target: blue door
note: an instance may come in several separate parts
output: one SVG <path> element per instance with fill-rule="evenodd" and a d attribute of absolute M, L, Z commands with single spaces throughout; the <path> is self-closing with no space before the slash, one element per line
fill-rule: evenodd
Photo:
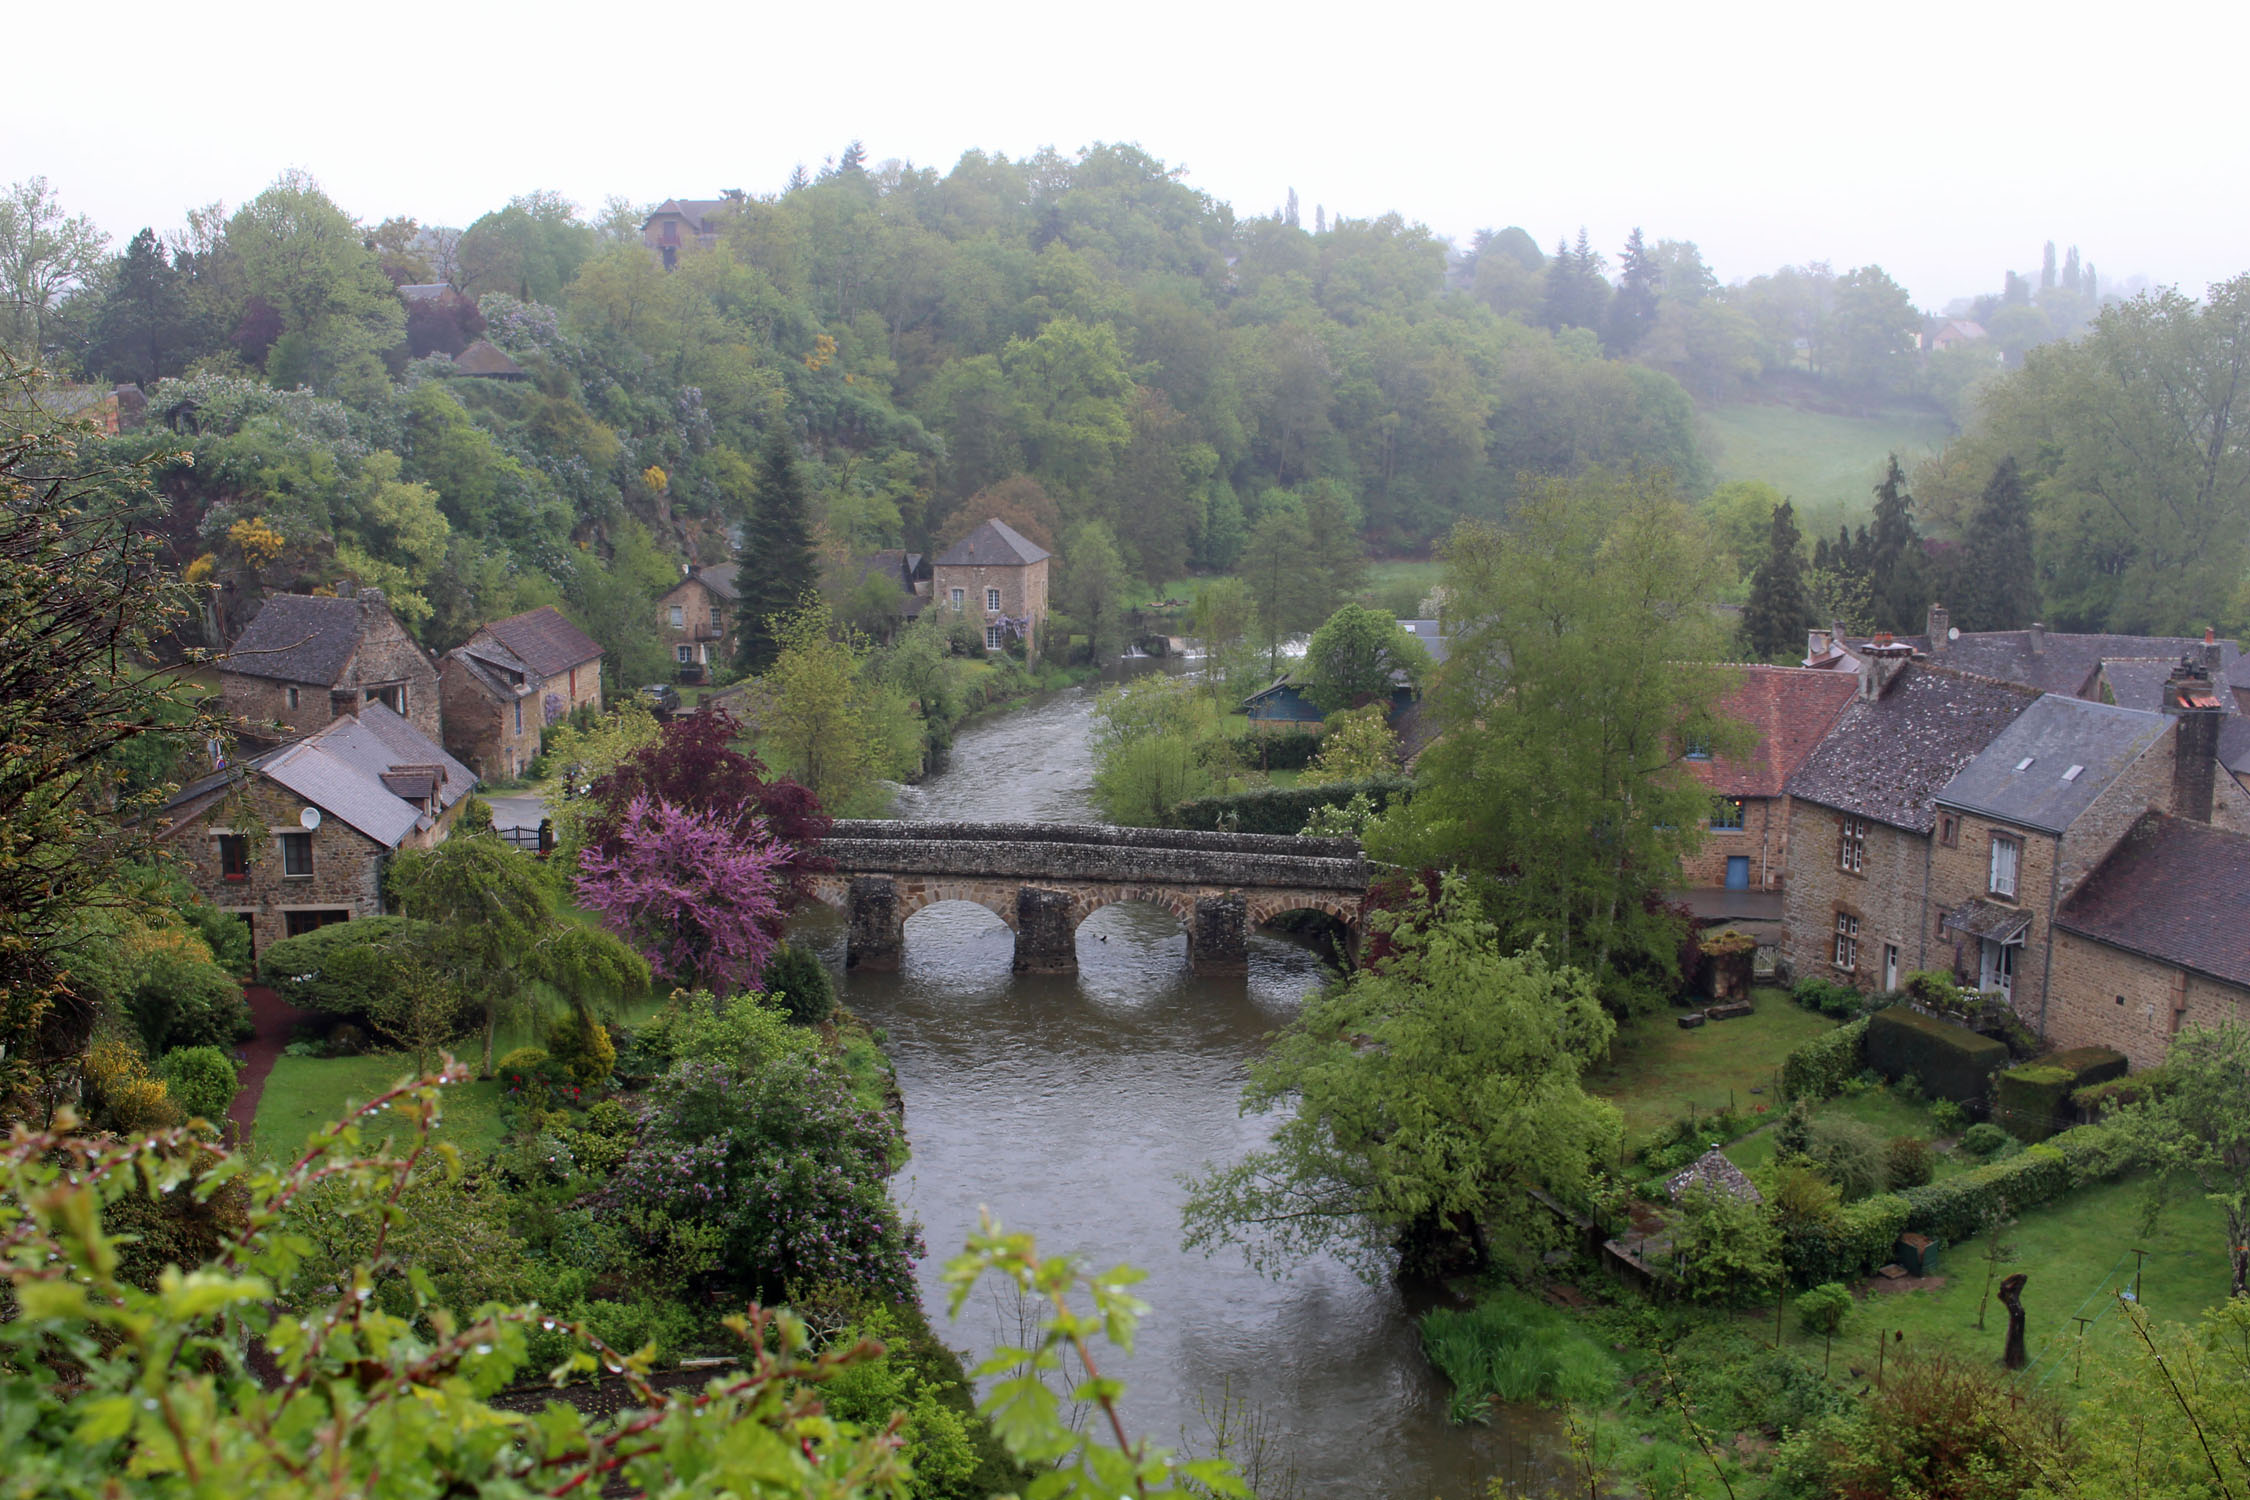
<path fill-rule="evenodd" d="M 1749 857 L 1745 855 L 1736 855 L 1727 857 L 1725 884 L 1725 888 L 1732 890 L 1747 890 L 1749 883 Z"/>

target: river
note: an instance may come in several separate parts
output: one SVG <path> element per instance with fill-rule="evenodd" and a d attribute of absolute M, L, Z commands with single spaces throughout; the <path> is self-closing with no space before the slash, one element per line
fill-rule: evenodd
<path fill-rule="evenodd" d="M 1148 1273 L 1139 1293 L 1152 1305 L 1133 1356 L 1103 1367 L 1128 1381 L 1127 1430 L 1199 1454 L 1213 1451 L 1213 1423 L 1229 1423 L 1262 1497 L 1356 1495 L 1413 1500 L 1481 1496 L 1491 1475 L 1543 1489 L 1550 1483 L 1551 1427 L 1527 1413 L 1481 1428 L 1447 1424 L 1445 1383 L 1425 1363 L 1407 1300 L 1392 1286 L 1371 1287 L 1329 1259 L 1301 1264 L 1278 1282 L 1256 1276 L 1231 1249 L 1207 1257 L 1181 1249 L 1182 1176 L 1260 1143 L 1266 1123 L 1236 1114 L 1245 1065 L 1320 980 L 1320 960 L 1306 948 L 1267 932 L 1253 936 L 1248 979 L 1196 979 L 1187 968 L 1185 935 L 1168 911 L 1133 903 L 1104 908 L 1081 925 L 1077 976 L 1014 975 L 1009 929 L 981 906 L 946 902 L 911 917 L 897 974 L 850 973 L 842 983 L 846 1004 L 886 1036 L 899 1075 L 913 1157 L 894 1187 L 932 1250 L 919 1272 L 924 1299 L 949 1342 L 978 1356 L 1019 1336 L 1013 1305 L 979 1299 L 947 1331 L 941 1270 L 987 1207 L 1007 1226 L 1035 1231 L 1043 1251 L 1073 1251 L 1101 1269 L 1124 1261 Z M 899 794 L 900 817 L 1092 821 L 1091 689 L 1073 689 L 989 717 L 960 731 L 948 771 Z M 812 915 L 804 932 L 840 967 L 841 923 Z"/>

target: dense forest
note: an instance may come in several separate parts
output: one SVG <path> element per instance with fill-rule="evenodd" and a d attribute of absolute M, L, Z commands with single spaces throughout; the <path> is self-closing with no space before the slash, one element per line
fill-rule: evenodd
<path fill-rule="evenodd" d="M 1853 402 L 1923 402 L 1974 426 L 1981 394 L 2039 343 L 2082 333 L 2102 299 L 2076 249 L 1957 311 L 1991 320 L 1989 338 L 1924 354 L 1930 319 L 1880 267 L 1790 266 L 1723 287 L 1692 243 L 1633 234 L 1613 262 L 1580 235 L 1546 252 L 1520 227 L 1452 245 L 1404 218 L 1240 217 L 1137 148 L 1107 145 L 1016 160 L 971 151 L 948 171 L 869 161 L 858 145 L 774 195 L 724 194 L 709 246 L 691 244 L 670 271 L 641 242 L 646 209 L 615 199 L 593 216 L 549 192 L 518 197 L 462 229 L 358 220 L 294 171 L 233 211 L 214 203 L 167 233 L 144 227 L 120 250 L 37 178 L 0 203 L 0 338 L 65 378 L 139 384 L 154 418 L 126 447 L 188 450 L 162 474 L 174 561 L 242 606 L 270 589 L 323 587 L 346 575 L 382 587 L 426 645 L 444 650 L 484 619 L 559 600 L 639 675 L 656 675 L 643 602 L 686 561 L 725 559 L 746 519 L 760 443 L 778 427 L 796 441 L 826 563 L 882 547 L 929 547 L 996 511 L 1049 544 L 1096 525 L 1124 568 L 1149 584 L 1238 567 L 1261 520 L 1290 531 L 1310 506 L 1328 531 L 1339 515 L 1374 555 L 1420 553 L 1462 519 L 1502 517 L 1531 483 L 1596 467 L 1667 473 L 1690 501 L 1713 488 L 1696 408 L 1780 380 Z M 1958 530 L 1992 467 L 1941 473 L 1939 530 Z M 499 347 L 527 379 L 466 378 L 450 358 L 479 337 Z"/>

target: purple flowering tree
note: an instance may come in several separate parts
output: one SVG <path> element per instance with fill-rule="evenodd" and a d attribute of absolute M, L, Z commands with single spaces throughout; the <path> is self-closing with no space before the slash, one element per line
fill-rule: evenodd
<path fill-rule="evenodd" d="M 644 793 L 633 798 L 608 845 L 583 850 L 574 887 L 579 900 L 674 983 L 723 995 L 756 983 L 773 951 L 782 922 L 789 849 L 769 835 L 761 821 L 687 810 Z"/>

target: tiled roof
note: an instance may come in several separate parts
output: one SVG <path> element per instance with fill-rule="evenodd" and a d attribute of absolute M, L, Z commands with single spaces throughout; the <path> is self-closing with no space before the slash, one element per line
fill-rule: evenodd
<path fill-rule="evenodd" d="M 1747 754 L 1689 762 L 1693 774 L 1716 794 L 1739 797 L 1775 797 L 1826 735 L 1857 691 L 1857 676 L 1813 669 L 1751 665 L 1740 668 L 1742 679 L 1720 700 L 1719 713 L 1747 726 L 1757 738 Z"/>
<path fill-rule="evenodd" d="M 730 563 L 702 566 L 681 583 L 696 581 L 701 583 L 721 599 L 733 601 L 739 597 L 736 586 L 739 565 Z"/>
<path fill-rule="evenodd" d="M 1934 659 L 1946 665 L 2077 697 L 2091 692 L 2104 659 L 2164 660 L 2168 667 L 2184 654 L 2200 653 L 2205 643 L 2199 638 L 2044 632 L 2041 651 L 2032 652 L 2030 631 L 1965 632 Z M 2232 641 L 2220 642 L 2220 677 L 2225 679 L 2242 657 L 2239 645 Z M 2155 708 L 2153 701 L 2125 706 Z"/>
<path fill-rule="evenodd" d="M 938 566 L 1026 566 L 1048 558 L 1050 554 L 1000 520 L 988 519 L 933 560 Z"/>
<path fill-rule="evenodd" d="M 687 219 L 697 230 L 701 230 L 709 218 L 728 205 L 730 200 L 690 200 L 668 199 L 648 215 L 642 226 L 644 230 L 658 218 L 671 214 L 677 214 Z"/>
<path fill-rule="evenodd" d="M 1698 1188 L 1720 1192 L 1753 1204 L 1762 1203 L 1762 1195 L 1741 1170 L 1717 1148 L 1713 1147 L 1687 1168 L 1670 1179 L 1667 1185 L 1668 1194 L 1676 1202 L 1688 1192 Z"/>
<path fill-rule="evenodd" d="M 1906 664 L 1879 699 L 1852 699 L 1831 731 L 1785 784 L 1789 795 L 1916 833 L 1927 833 L 1934 824 L 1934 795 L 2037 698 L 2029 688 L 1990 681 L 1915 661 Z"/>
<path fill-rule="evenodd" d="M 387 847 L 396 848 L 407 835 L 431 820 L 413 804 L 396 794 L 386 779 L 408 769 L 437 768 L 443 777 L 436 799 L 439 812 L 468 795 L 477 777 L 418 730 L 380 704 L 368 704 L 357 717 L 340 717 L 310 736 L 251 762 L 250 767 Z"/>
<path fill-rule="evenodd" d="M 367 603 L 351 598 L 283 594 L 269 597 L 221 664 L 224 671 L 284 681 L 332 686 L 338 681 L 362 634 Z"/>
<path fill-rule="evenodd" d="M 1936 794 L 1943 805 L 2058 834 L 2067 830 L 2092 802 L 2164 735 L 2172 722 L 2167 716 L 2049 693 L 2039 698 L 1999 734 Z"/>
<path fill-rule="evenodd" d="M 2061 908 L 2055 921 L 2062 929 L 2230 983 L 2250 988 L 2250 884 L 2250 838 L 2153 811 L 2143 817 Z"/>
<path fill-rule="evenodd" d="M 569 621 L 551 605 L 490 623 L 482 627 L 540 677 L 553 677 L 602 657 L 602 647 Z"/>

